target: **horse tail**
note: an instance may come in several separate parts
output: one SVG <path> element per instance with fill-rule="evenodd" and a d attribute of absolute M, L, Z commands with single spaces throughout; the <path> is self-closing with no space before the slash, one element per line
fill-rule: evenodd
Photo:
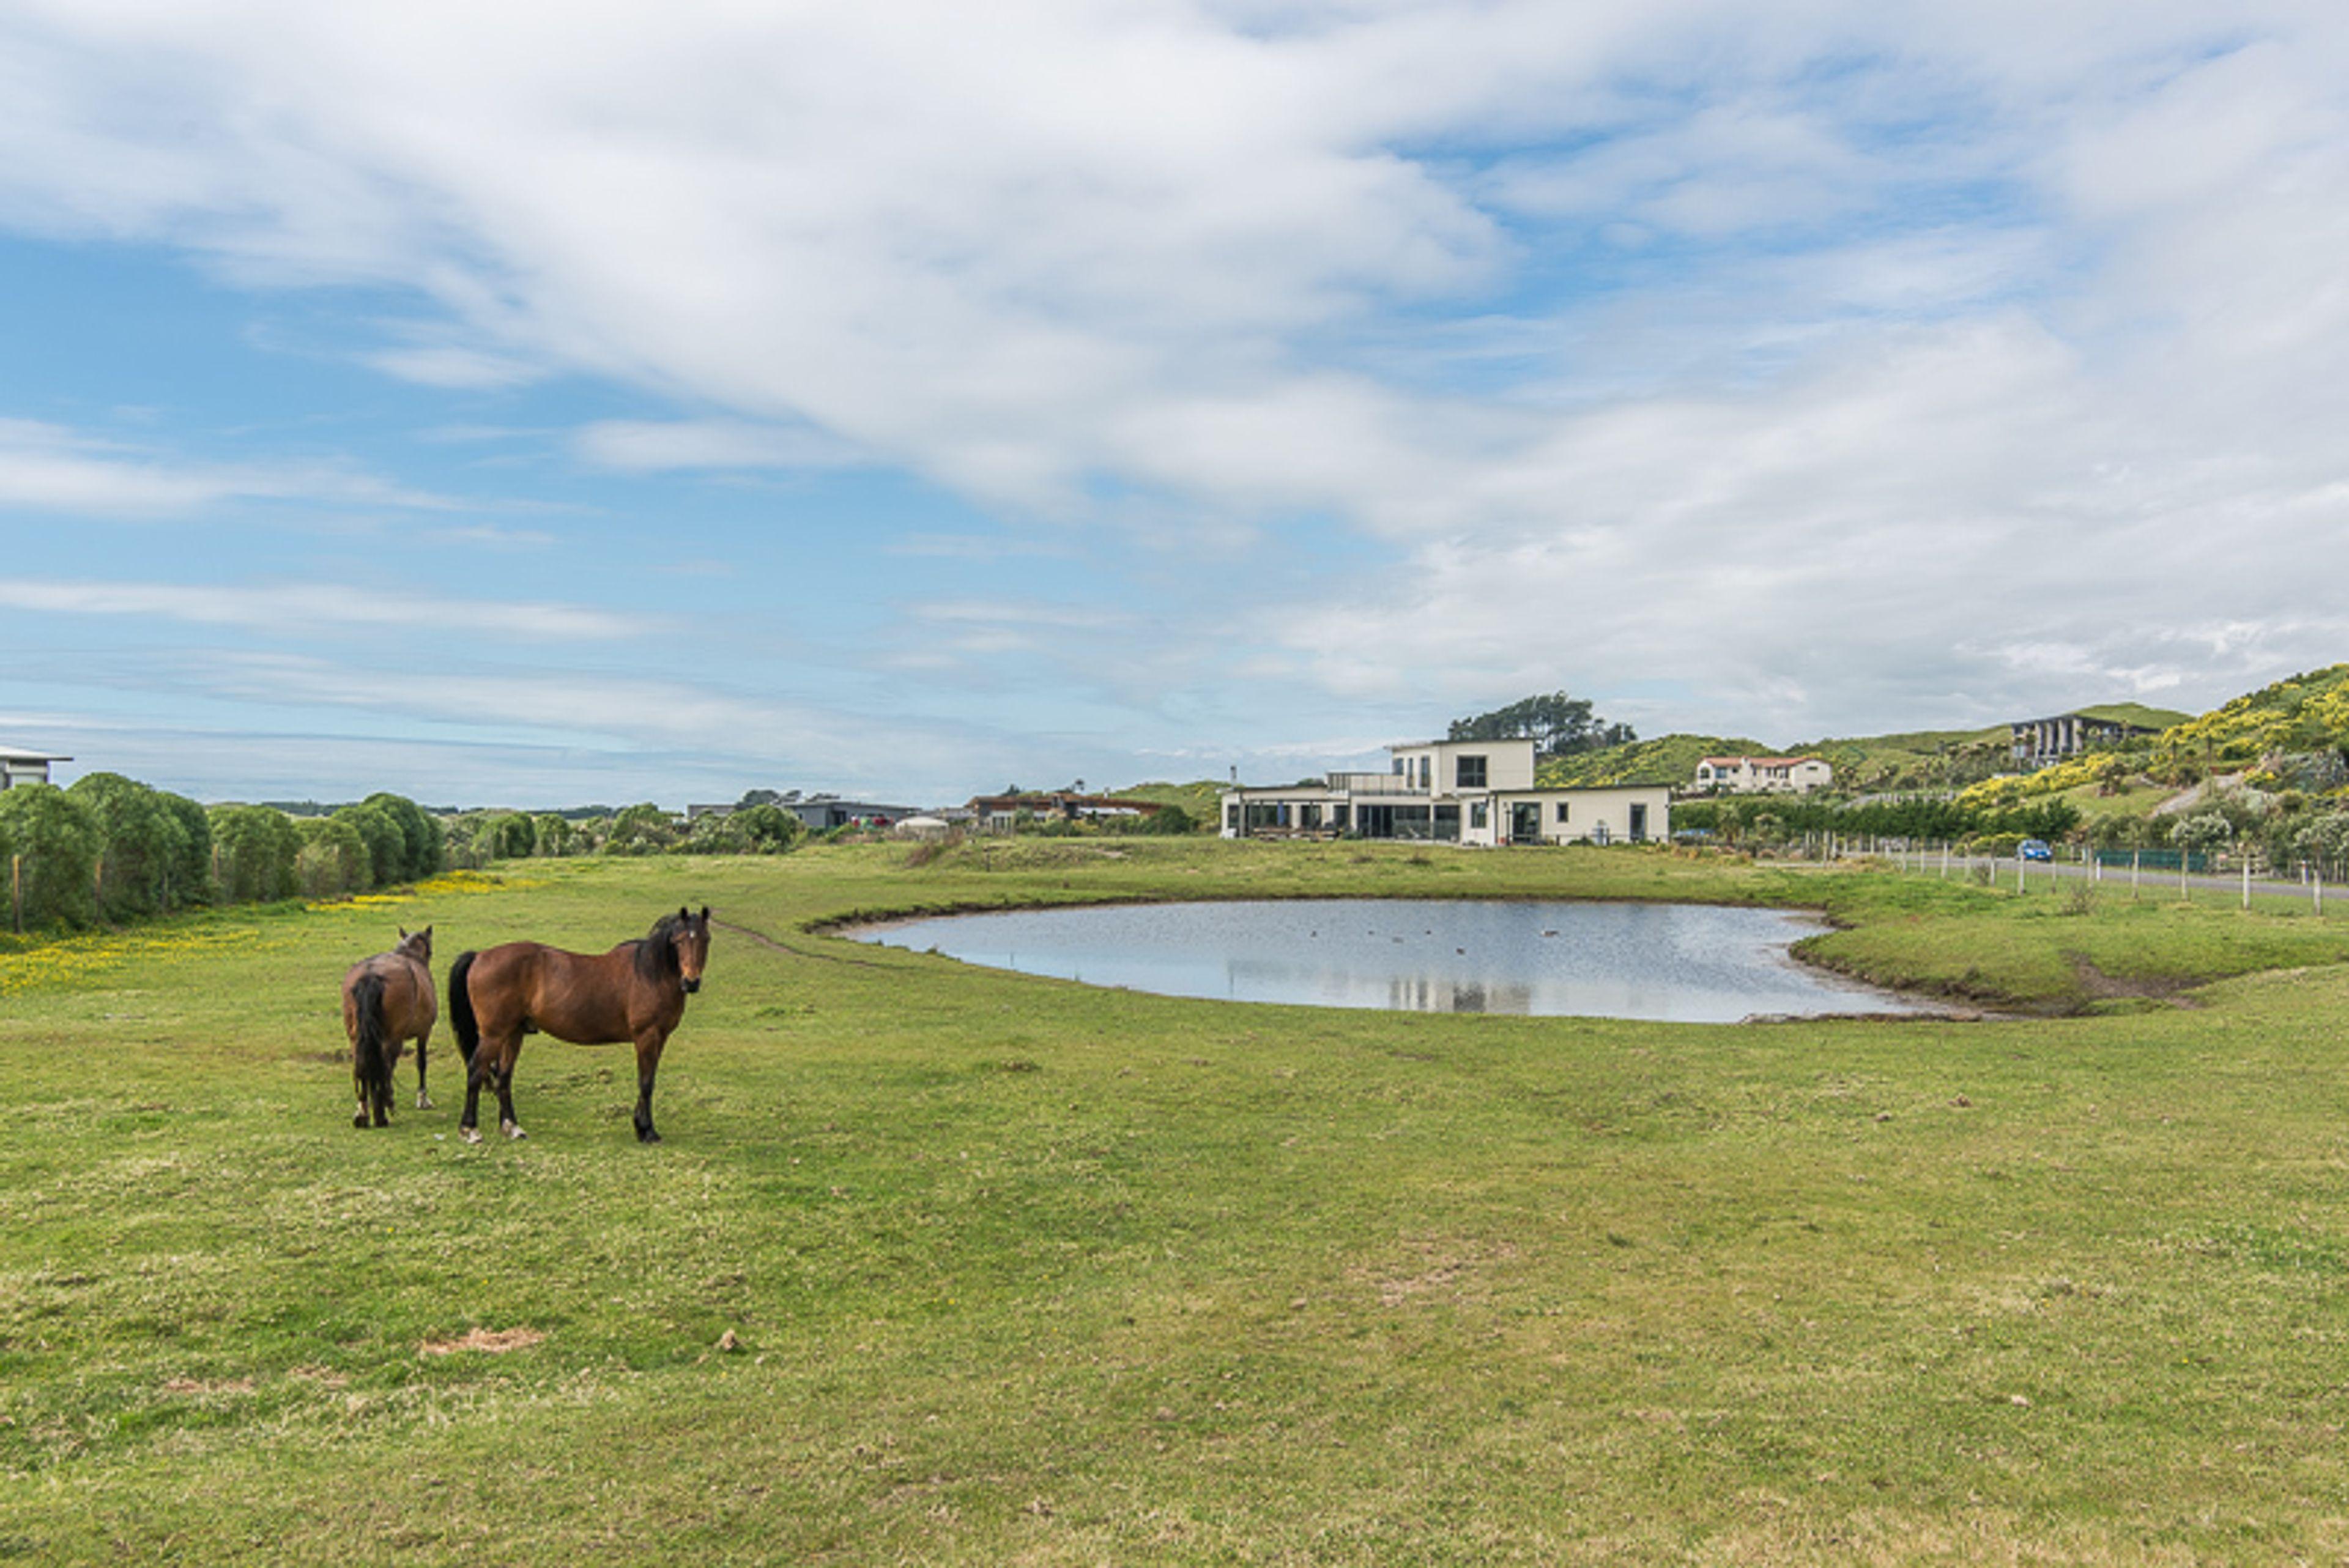
<path fill-rule="evenodd" d="M 382 976 L 371 972 L 361 975 L 353 984 L 352 994 L 357 1027 L 354 1044 L 356 1074 L 367 1087 L 369 1095 L 388 1102 L 392 1068 L 389 1039 L 384 1007 L 386 983 Z"/>
<path fill-rule="evenodd" d="M 452 964 L 449 977 L 449 997 L 450 1022 L 462 1058 L 470 1066 L 480 1038 L 478 1024 L 470 994 L 469 973 L 478 952 L 469 950 L 459 955 Z"/>

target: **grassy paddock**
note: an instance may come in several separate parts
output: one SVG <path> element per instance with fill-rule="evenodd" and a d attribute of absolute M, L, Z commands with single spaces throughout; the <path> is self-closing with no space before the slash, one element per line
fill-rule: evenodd
<path fill-rule="evenodd" d="M 357 905 L 233 913 L 0 955 L 0 1559 L 220 1562 L 1567 1563 L 2292 1561 L 2349 1552 L 2349 1216 L 2341 1009 L 2349 1002 L 2349 917 L 2025 898 L 1863 870 L 1788 872 L 1632 851 L 1493 853 L 1134 842 L 1029 842 L 919 859 L 901 848 L 826 848 L 779 859 L 532 864 Z M 1730 1027 L 1330 1012 L 1169 1000 L 987 972 L 823 934 L 843 913 L 1231 892 L 1700 898 L 1824 907 L 1841 923 L 1818 955 L 1855 972 L 1920 981 L 2038 1015 L 1987 1023 L 1837 1021 Z M 409 1060 L 390 1131 L 354 1131 L 335 988 L 344 964 L 430 920 L 441 954 L 523 935 L 598 949 L 702 901 L 769 942 L 721 929 L 657 1096 L 665 1145 L 634 1144 L 628 1053 L 529 1041 L 517 1076 L 527 1143 L 459 1144 L 456 1053 L 436 1040 L 437 1111 L 414 1112 Z"/>

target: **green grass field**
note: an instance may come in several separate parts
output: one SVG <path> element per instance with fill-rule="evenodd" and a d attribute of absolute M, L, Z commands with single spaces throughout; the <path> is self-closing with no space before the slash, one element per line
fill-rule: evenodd
<path fill-rule="evenodd" d="M 0 954 L 0 1558 L 36 1562 L 1216 1563 L 2299 1562 L 2349 1553 L 2349 915 L 2006 893 L 1863 869 L 1787 871 L 1634 850 L 1491 853 L 1140 840 L 1023 842 L 916 860 L 902 847 L 832 846 L 780 859 L 534 862 L 356 906 L 245 911 Z M 1314 893 L 1711 898 L 1831 909 L 1818 956 L 1855 972 L 1922 981 L 2023 1014 L 1989 1022 L 1846 1020 L 1731 1026 L 1347 1012 L 1183 1002 L 994 973 L 821 934 L 833 916 L 1056 900 Z M 516 1081 L 527 1142 L 456 1140 L 462 1077 L 444 1031 L 432 1055 L 437 1111 L 416 1112 L 408 1059 L 392 1129 L 354 1131 L 336 989 L 343 966 L 429 920 L 440 956 L 524 935 L 599 950 L 688 901 L 728 922 L 662 1071 L 657 1147 L 633 1141 L 629 1053 L 530 1040 Z"/>

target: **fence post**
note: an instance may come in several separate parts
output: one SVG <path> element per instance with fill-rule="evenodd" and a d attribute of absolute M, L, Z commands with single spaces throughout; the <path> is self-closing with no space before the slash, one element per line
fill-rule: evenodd
<path fill-rule="evenodd" d="M 2251 869 L 2249 857 L 2247 854 L 2242 862 L 2242 907 L 2245 911 L 2249 911 L 2251 905 Z"/>
<path fill-rule="evenodd" d="M 15 933 L 21 935 L 23 930 L 22 898 L 21 854 L 12 854 L 11 860 L 12 924 Z"/>
<path fill-rule="evenodd" d="M 2319 864 L 2313 869 L 2313 894 L 2314 912 L 2318 917 L 2322 917 L 2323 887 L 2322 869 Z"/>
<path fill-rule="evenodd" d="M 2138 896 L 2139 874 L 2141 860 L 2141 849 L 2133 849 L 2132 854 L 2131 897 L 2134 901 Z"/>

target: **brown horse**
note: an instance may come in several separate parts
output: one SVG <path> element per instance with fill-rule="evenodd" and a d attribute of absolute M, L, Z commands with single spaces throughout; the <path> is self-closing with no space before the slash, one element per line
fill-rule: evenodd
<path fill-rule="evenodd" d="M 477 1104 L 481 1088 L 491 1085 L 498 1096 L 502 1131 L 513 1139 L 526 1136 L 516 1120 L 510 1086 L 523 1036 L 539 1031 L 574 1044 L 635 1043 L 639 1092 L 633 1120 L 640 1142 L 658 1142 L 650 1110 L 655 1075 L 667 1040 L 681 1020 L 685 996 L 698 990 L 709 946 L 709 909 L 705 906 L 697 917 L 683 909 L 658 920 L 646 938 L 620 944 L 602 956 L 587 956 L 523 940 L 459 956 L 451 969 L 448 986 L 451 1023 L 471 1068 L 460 1134 L 469 1142 L 478 1142 Z"/>
<path fill-rule="evenodd" d="M 435 992 L 429 974 L 432 929 L 429 926 L 411 935 L 403 929 L 396 949 L 354 964 L 344 978 L 342 991 L 344 1023 L 352 1047 L 354 1080 L 357 1101 L 354 1127 L 387 1127 L 393 1089 L 393 1071 L 404 1040 L 415 1040 L 418 1064 L 417 1108 L 433 1108 L 426 1088 L 427 1043 L 439 1017 Z"/>

